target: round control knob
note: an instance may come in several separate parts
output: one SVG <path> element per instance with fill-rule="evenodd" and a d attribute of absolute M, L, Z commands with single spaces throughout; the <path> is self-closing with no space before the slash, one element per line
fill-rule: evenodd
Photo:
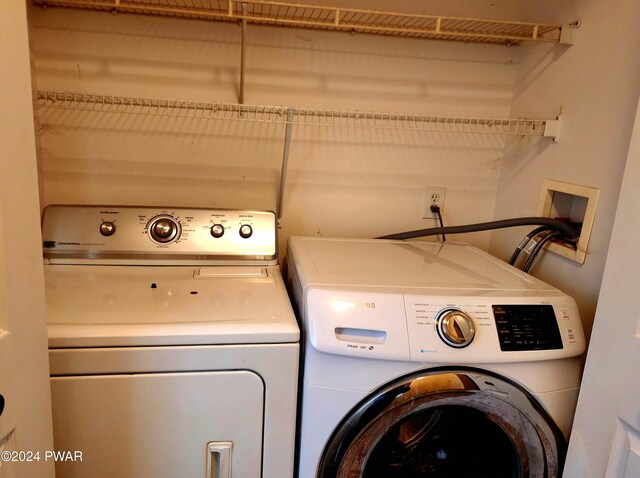
<path fill-rule="evenodd" d="M 166 244 L 175 240 L 179 237 L 180 227 L 178 223 L 171 217 L 160 217 L 152 220 L 148 228 L 150 237 L 156 242 L 162 244 Z"/>
<path fill-rule="evenodd" d="M 108 221 L 104 221 L 106 222 L 102 222 L 99 229 L 102 236 L 108 236 L 106 237 L 113 235 L 116 231 L 116 227 L 114 222 Z"/>
<path fill-rule="evenodd" d="M 458 309 L 446 309 L 440 312 L 436 320 L 436 330 L 441 339 L 448 345 L 455 348 L 463 348 L 467 346 L 473 341 L 475 334 L 475 326 L 473 321 L 470 316 Z"/>
<path fill-rule="evenodd" d="M 253 235 L 253 230 L 251 226 L 247 224 L 245 224 L 240 227 L 239 232 L 240 236 L 245 239 L 251 237 L 252 233 Z"/>
<path fill-rule="evenodd" d="M 219 238 L 223 236 L 225 231 L 224 227 L 220 224 L 214 224 L 210 229 L 210 231 L 211 235 L 215 238 Z"/>

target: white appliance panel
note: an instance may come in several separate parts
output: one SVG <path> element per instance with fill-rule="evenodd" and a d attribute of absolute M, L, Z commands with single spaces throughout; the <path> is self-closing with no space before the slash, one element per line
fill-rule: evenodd
<path fill-rule="evenodd" d="M 525 273 L 520 271 L 474 247 L 449 242 L 443 243 L 402 241 L 294 237 L 290 241 L 290 246 L 296 253 L 296 263 L 304 272 L 303 281 L 316 284 L 329 284 L 344 286 L 365 287 L 369 286 L 434 288 L 457 290 L 491 290 L 530 291 L 534 290 L 555 291 L 552 287 Z"/>
<path fill-rule="evenodd" d="M 248 371 L 230 371 L 169 374 L 110 375 L 105 376 L 55 377 L 51 378 L 54 428 L 54 443 L 57 450 L 82 451 L 82 461 L 61 461 L 55 464 L 57 476 L 61 478 L 166 477 L 202 478 L 219 476 L 215 458 L 207 458 L 209 443 L 232 442 L 230 461 L 233 477 L 259 478 L 261 474 L 264 387 L 260 376 Z"/>
<path fill-rule="evenodd" d="M 312 289 L 307 293 L 308 307 L 308 329 L 309 339 L 314 347 L 320 351 L 345 355 L 408 361 L 409 357 L 407 326 L 402 295 L 392 294 L 373 294 L 316 289 Z"/>
<path fill-rule="evenodd" d="M 85 260 L 89 253 L 92 261 L 103 258 L 132 256 L 136 258 L 148 258 L 164 261 L 169 257 L 199 260 L 233 258 L 272 260 L 277 257 L 276 219 L 272 211 L 242 211 L 219 209 L 153 208 L 146 207 L 49 205 L 44 211 L 42 228 L 44 252 L 44 257 L 54 260 L 69 258 Z M 153 224 L 162 219 L 166 220 L 162 225 L 175 228 L 163 243 L 153 239 Z"/>
<path fill-rule="evenodd" d="M 51 347 L 244 343 L 269 343 L 296 342 L 299 336 L 283 282 L 276 266 L 187 267 L 183 266 L 112 266 L 48 265 L 45 277 L 49 342 Z"/>
<path fill-rule="evenodd" d="M 436 363 L 490 363 L 549 360 L 579 355 L 584 351 L 585 345 L 579 322 L 579 316 L 575 302 L 569 296 L 551 296 L 542 298 L 516 297 L 481 297 L 414 295 L 393 293 L 359 292 L 310 287 L 307 293 L 307 325 L 310 342 L 318 351 L 349 356 L 376 359 Z M 544 331 L 557 324 L 557 341 L 553 348 L 543 342 L 547 337 L 528 331 L 537 324 L 511 325 L 514 330 L 506 340 L 518 345 L 538 350 L 502 350 L 498 331 L 493 305 L 551 307 L 556 318 L 540 326 Z M 475 326 L 475 337 L 467 347 L 456 349 L 445 344 L 437 334 L 436 321 L 438 314 L 450 308 L 462 310 L 471 317 Z M 535 315 L 528 320 L 536 322 L 543 319 Z"/>
<path fill-rule="evenodd" d="M 50 349 L 49 358 L 52 377 L 73 375 L 82 376 L 136 374 L 154 374 L 171 377 L 173 373 L 207 372 L 236 370 L 240 367 L 244 370 L 252 371 L 260 377 L 264 384 L 263 478 L 278 478 L 291 476 L 293 467 L 298 363 L 299 359 L 299 343 L 284 344 L 250 344 L 136 347 L 113 347 Z M 208 399 L 214 402 L 217 395 L 209 395 Z"/>

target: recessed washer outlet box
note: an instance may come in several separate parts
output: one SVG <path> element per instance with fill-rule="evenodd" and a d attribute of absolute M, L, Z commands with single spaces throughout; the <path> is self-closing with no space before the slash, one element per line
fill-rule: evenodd
<path fill-rule="evenodd" d="M 578 263 L 584 264 L 588 250 L 589 241 L 593 226 L 600 189 L 552 180 L 544 179 L 542 185 L 537 214 L 538 216 L 562 219 L 566 219 L 575 224 L 581 225 L 580 235 L 575 248 L 555 242 L 549 242 L 546 249 Z"/>

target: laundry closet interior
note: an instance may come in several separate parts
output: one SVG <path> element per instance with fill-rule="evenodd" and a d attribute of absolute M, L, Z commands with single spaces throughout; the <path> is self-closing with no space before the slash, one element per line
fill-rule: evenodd
<path fill-rule="evenodd" d="M 536 214 L 542 180 L 548 178 L 601 190 L 587 261 L 582 266 L 557 258 L 545 258 L 535 273 L 562 288 L 577 300 L 588 331 L 592 318 L 624 163 L 625 138 L 629 136 L 637 76 L 626 40 L 632 33 L 632 22 L 622 22 L 625 4 L 616 15 L 605 15 L 607 8 L 602 2 L 527 2 L 485 1 L 373 3 L 336 2 L 337 7 L 537 23 L 561 26 L 580 21 L 572 46 L 530 40 L 514 45 L 408 38 L 386 35 L 272 26 L 248 22 L 245 33 L 244 105 L 284 107 L 277 113 L 215 114 L 213 119 L 200 119 L 201 113 L 172 106 L 147 106 L 140 115 L 136 106 L 100 105 L 80 99 L 68 109 L 53 109 L 50 101 L 35 100 L 41 204 L 126 204 L 265 209 L 277 209 L 286 124 L 286 107 L 358 113 L 375 112 L 484 120 L 488 118 L 554 120 L 561 115 L 562 122 L 556 143 L 549 137 L 519 134 L 487 134 L 463 123 L 454 127 L 381 120 L 379 128 L 367 126 L 367 120 L 344 121 L 322 118 L 293 125 L 279 229 L 281 247 L 290 235 L 369 237 L 437 225 L 433 215 L 424 213 L 425 191 L 428 187 L 446 188 L 442 213 L 446 226 Z M 167 100 L 211 104 L 239 104 L 242 21 L 186 20 L 178 7 L 173 15 L 127 14 L 127 9 L 112 8 L 114 13 L 29 5 L 28 13 L 33 83 L 35 91 L 103 95 L 116 102 L 123 98 Z M 506 230 L 465 235 L 462 239 L 505 259 L 521 238 L 521 231 Z M 227 2 L 193 2 L 225 13 Z M 144 2 L 166 7 L 184 2 Z M 234 13 L 242 13 L 242 2 L 233 2 Z M 593 134 L 606 128 L 608 135 Z"/>
<path fill-rule="evenodd" d="M 34 0 L 27 5 L 40 205 L 100 205 L 276 211 L 280 265 L 286 262 L 287 240 L 293 236 L 364 238 L 438 226 L 438 218 L 429 208 L 435 194 L 445 227 L 539 214 L 542 191 L 552 183 L 560 195 L 583 198 L 580 187 L 597 193 L 597 210 L 581 260 L 545 251 L 530 273 L 575 298 L 587 339 L 592 327 L 640 90 L 637 54 L 639 13 L 634 1 L 574 0 L 564 2 L 524 0 L 397 1 L 272 2 L 223 0 L 145 0 L 134 3 L 124 0 Z M 506 261 L 528 230 L 516 228 L 447 236 L 447 240 L 466 242 Z"/>

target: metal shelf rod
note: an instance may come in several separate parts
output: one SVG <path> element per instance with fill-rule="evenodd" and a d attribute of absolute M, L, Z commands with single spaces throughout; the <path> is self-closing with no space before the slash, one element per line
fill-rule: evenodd
<path fill-rule="evenodd" d="M 241 54 L 240 77 L 240 82 L 239 103 L 244 105 L 245 91 L 245 75 L 246 53 L 246 40 L 247 20 L 243 17 L 241 24 Z M 243 14 L 246 14 L 247 8 L 247 4 L 243 2 L 242 7 Z"/>
<path fill-rule="evenodd" d="M 277 214 L 277 219 L 280 220 L 282 216 L 282 212 L 288 166 L 289 155 L 292 131 L 294 110 L 288 107 L 286 117 L 286 123 L 283 150 L 283 156 L 281 168 L 281 172 L 276 210 Z"/>

